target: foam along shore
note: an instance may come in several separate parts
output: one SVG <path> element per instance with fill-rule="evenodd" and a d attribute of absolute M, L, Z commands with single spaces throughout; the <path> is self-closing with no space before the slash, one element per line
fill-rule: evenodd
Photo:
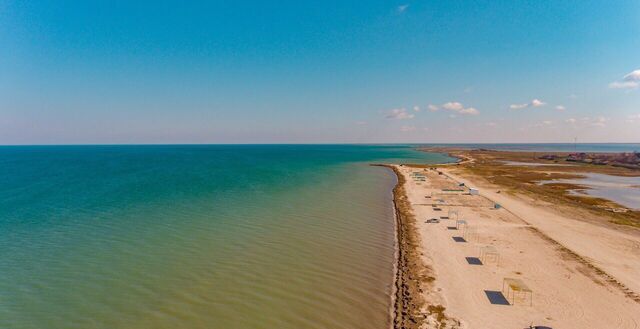
<path fill-rule="evenodd" d="M 410 291 L 408 303 L 396 303 L 396 328 L 525 328 L 532 325 L 553 328 L 637 328 L 640 323 L 640 298 L 636 292 L 640 288 L 640 249 L 640 238 L 636 233 L 622 236 L 623 232 L 611 231 L 602 226 L 554 217 L 550 220 L 548 206 L 520 201 L 504 193 L 494 193 L 483 183 L 459 177 L 449 169 L 417 168 L 397 165 L 393 166 L 402 187 L 396 189 L 396 207 L 403 208 L 400 213 L 410 225 L 404 228 L 415 230 L 412 243 L 400 243 L 401 253 L 414 255 L 416 259 L 404 263 L 400 258 L 399 271 L 413 271 L 423 276 L 404 279 L 418 282 L 419 296 L 412 296 Z M 478 187 L 480 194 L 470 194 L 468 186 Z M 581 254 L 589 245 L 596 249 L 588 255 Z M 404 325 L 411 320 L 418 322 L 416 326 Z M 608 259 L 608 263 L 594 261 L 593 256 L 603 260 Z M 400 276 L 398 285 L 401 289 L 405 283 Z M 402 268 L 414 266 L 420 269 Z M 399 291 L 398 296 L 403 297 L 403 292 Z"/>

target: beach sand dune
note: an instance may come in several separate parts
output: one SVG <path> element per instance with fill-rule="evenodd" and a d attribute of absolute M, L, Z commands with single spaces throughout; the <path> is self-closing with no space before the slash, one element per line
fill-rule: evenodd
<path fill-rule="evenodd" d="M 616 231 L 609 232 L 605 227 L 576 221 L 564 222 L 560 215 L 551 216 L 545 207 L 521 201 L 515 202 L 508 195 L 480 190 L 480 195 L 468 195 L 466 187 L 461 191 L 460 183 L 464 181 L 467 185 L 476 183 L 454 175 L 446 169 L 431 170 L 397 166 L 397 172 L 405 177 L 405 190 L 415 216 L 420 239 L 419 249 L 425 265 L 430 267 L 435 278 L 429 294 L 437 293 L 447 316 L 458 320 L 462 328 L 524 328 L 533 325 L 555 328 L 640 328 L 640 302 L 634 298 L 640 276 L 636 275 L 640 265 L 636 248 L 638 241 L 636 236 Z M 531 294 L 521 291 L 514 294 L 504 283 L 505 278 L 518 280 L 531 290 Z M 424 175 L 424 179 L 414 177 L 416 172 Z M 493 208 L 496 201 L 503 206 L 499 209 Z M 432 218 L 439 219 L 439 223 L 429 223 Z"/>

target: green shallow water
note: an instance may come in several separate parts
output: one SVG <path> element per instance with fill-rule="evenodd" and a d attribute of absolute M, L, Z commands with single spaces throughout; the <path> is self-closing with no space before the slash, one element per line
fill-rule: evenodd
<path fill-rule="evenodd" d="M 202 146 L 92 146 L 0 147 L 0 328 L 388 328 L 394 259 L 393 213 L 391 191 L 396 178 L 386 169 L 367 165 L 372 162 L 441 162 L 449 159 L 441 155 L 418 152 L 407 146 L 291 145 Z"/>

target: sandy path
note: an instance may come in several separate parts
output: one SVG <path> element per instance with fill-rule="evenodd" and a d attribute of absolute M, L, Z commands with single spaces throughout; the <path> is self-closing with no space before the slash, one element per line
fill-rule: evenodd
<path fill-rule="evenodd" d="M 545 239 L 517 216 L 511 213 L 511 205 L 503 202 L 507 209 L 492 210 L 493 202 L 481 196 L 459 195 L 438 195 L 443 189 L 456 188 L 456 182 L 432 171 L 425 171 L 426 181 L 415 180 L 410 174 L 418 170 L 405 167 L 397 167 L 406 179 L 406 191 L 418 221 L 424 262 L 432 267 L 436 277 L 435 288 L 444 299 L 447 314 L 461 321 L 465 328 L 525 328 L 531 324 L 547 326 L 553 328 L 640 328 L 640 304 L 627 297 L 618 289 L 607 284 L 597 284 L 589 268 L 560 252 L 557 246 Z M 533 303 L 524 298 L 516 299 L 514 306 L 511 299 L 505 300 L 501 288 L 505 277 L 522 279 L 533 291 Z M 443 220 L 439 223 L 426 223 L 426 219 L 448 215 L 448 209 L 458 210 L 461 219 L 465 219 L 469 226 L 466 230 L 457 230 L 448 228 L 455 226 L 452 220 Z M 493 245 L 500 254 L 500 263 L 486 259 L 477 265 L 481 246 Z M 440 204 L 441 211 L 434 210 L 432 203 Z"/>
<path fill-rule="evenodd" d="M 565 211 L 561 213 L 552 205 L 545 204 L 535 200 L 518 197 L 503 193 L 496 193 L 500 189 L 487 183 L 477 185 L 482 182 L 477 179 L 470 181 L 468 177 L 462 177 L 454 174 L 449 170 L 444 170 L 448 175 L 458 181 L 465 182 L 482 189 L 482 195 L 493 201 L 503 205 L 516 215 L 537 228 L 546 235 L 585 258 L 621 282 L 636 293 L 640 292 L 640 234 L 618 230 L 606 226 L 593 224 L 580 219 L 580 215 Z"/>

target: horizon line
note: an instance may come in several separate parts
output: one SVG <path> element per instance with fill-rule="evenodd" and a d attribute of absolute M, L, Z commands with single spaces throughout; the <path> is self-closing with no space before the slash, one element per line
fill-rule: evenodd
<path fill-rule="evenodd" d="M 563 144 L 572 145 L 585 145 L 624 144 L 636 144 L 640 145 L 640 141 L 636 142 L 580 142 L 576 143 L 572 142 L 368 142 L 364 143 L 354 142 L 312 143 L 80 143 L 58 144 L 0 144 L 0 147 L 40 146 L 196 146 L 219 145 L 309 145 L 525 145 L 529 144 L 550 145 L 559 145 Z"/>

